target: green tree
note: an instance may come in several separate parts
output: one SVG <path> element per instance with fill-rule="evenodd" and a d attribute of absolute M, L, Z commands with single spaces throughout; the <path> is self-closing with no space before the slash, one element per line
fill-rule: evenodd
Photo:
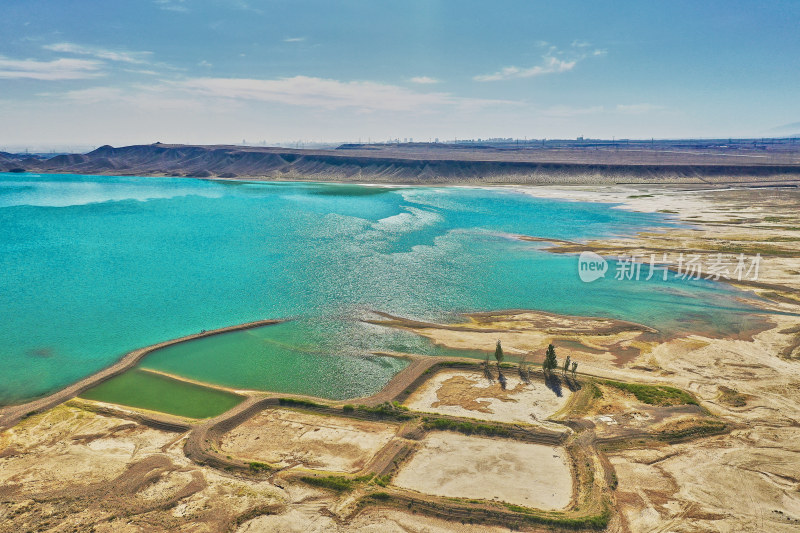
<path fill-rule="evenodd" d="M 557 368 L 558 366 L 557 358 L 553 344 L 549 344 L 543 364 L 543 369 L 545 372 L 549 372 Z"/>
<path fill-rule="evenodd" d="M 568 354 L 567 357 L 565 359 L 563 367 L 563 373 L 565 376 L 570 367 L 570 357 Z"/>
<path fill-rule="evenodd" d="M 521 359 L 519 363 L 518 367 L 520 378 L 524 383 L 529 383 L 530 381 L 529 365 L 528 354 L 526 353 Z"/>
<path fill-rule="evenodd" d="M 495 358 L 497 361 L 498 365 L 502 362 L 504 358 L 504 354 L 501 345 L 501 341 L 497 339 L 495 354 L 494 353 Z"/>
<path fill-rule="evenodd" d="M 576 374 L 576 370 L 579 362 L 573 361 L 571 365 L 571 370 L 574 378 Z"/>
<path fill-rule="evenodd" d="M 507 389 L 506 388 L 506 381 L 505 377 L 502 373 L 501 364 L 503 360 L 504 356 L 500 340 L 498 340 L 496 345 L 495 356 L 496 361 L 497 359 L 498 380 L 503 390 Z"/>
<path fill-rule="evenodd" d="M 491 354 L 487 353 L 486 358 L 483 364 L 484 375 L 489 382 L 493 382 L 494 381 L 494 377 L 490 368 L 490 355 Z"/>

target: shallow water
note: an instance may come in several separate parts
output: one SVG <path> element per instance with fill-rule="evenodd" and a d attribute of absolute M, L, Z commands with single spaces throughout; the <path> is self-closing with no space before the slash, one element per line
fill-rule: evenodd
<path fill-rule="evenodd" d="M 141 365 L 211 382 L 340 398 L 369 394 L 379 389 L 406 362 L 372 355 L 374 351 L 390 350 L 434 354 L 442 351 L 418 336 L 359 322 L 373 310 L 424 320 L 453 320 L 458 312 L 522 308 L 582 315 L 607 316 L 644 323 L 666 333 L 688 328 L 701 331 L 736 332 L 748 326 L 747 307 L 736 299 L 739 293 L 718 283 L 676 281 L 617 281 L 610 277 L 585 285 L 577 277 L 577 258 L 541 252 L 542 243 L 518 241 L 513 234 L 573 240 L 632 233 L 641 229 L 674 224 L 662 215 L 634 213 L 599 204 L 539 199 L 509 190 L 468 188 L 412 187 L 385 188 L 335 184 L 218 182 L 173 178 L 0 174 L 0 403 L 16 402 L 50 392 L 107 366 L 128 350 L 200 331 L 266 318 L 293 318 L 284 324 L 173 347 L 144 360 Z"/>
<path fill-rule="evenodd" d="M 244 397 L 233 393 L 178 380 L 165 376 L 137 369 L 133 369 L 106 381 L 82 393 L 81 397 L 98 401 L 117 403 L 129 406 L 169 413 L 191 418 L 208 418 L 221 414 L 242 402 Z"/>

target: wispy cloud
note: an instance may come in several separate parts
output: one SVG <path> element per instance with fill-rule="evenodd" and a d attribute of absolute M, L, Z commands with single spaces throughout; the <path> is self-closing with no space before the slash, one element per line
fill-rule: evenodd
<path fill-rule="evenodd" d="M 60 97 L 77 104 L 92 105 L 107 103 L 120 104 L 150 111 L 187 110 L 199 110 L 207 108 L 202 101 L 188 98 L 183 94 L 176 93 L 173 88 L 162 85 L 136 85 L 127 88 L 100 86 L 69 91 L 60 94 L 46 93 L 40 96 L 53 97 Z"/>
<path fill-rule="evenodd" d="M 169 11 L 180 12 L 185 12 L 189 11 L 185 4 L 185 0 L 154 0 L 154 2 L 160 9 Z"/>
<path fill-rule="evenodd" d="M 465 98 L 438 92 L 418 92 L 399 86 L 369 81 L 344 81 L 304 76 L 268 80 L 233 78 L 196 78 L 179 82 L 175 85 L 199 95 L 230 99 L 251 100 L 292 105 L 318 107 L 330 109 L 352 108 L 363 111 L 405 111 L 424 110 L 449 106 L 480 107 L 494 105 L 505 105 L 515 103 L 509 101 Z"/>
<path fill-rule="evenodd" d="M 559 50 L 556 46 L 549 46 L 548 51 L 542 57 L 541 63 L 529 67 L 507 66 L 492 74 L 477 75 L 472 78 L 476 81 L 485 82 L 534 77 L 543 75 L 567 72 L 573 70 L 578 63 L 588 57 L 593 57 L 605 55 L 607 51 L 600 49 L 591 50 L 591 43 L 577 40 L 572 42 L 568 51 Z M 538 46 L 548 45 L 543 40 Z"/>
<path fill-rule="evenodd" d="M 159 72 L 153 70 L 147 69 L 122 69 L 126 72 L 150 76 L 156 76 L 160 74 Z"/>
<path fill-rule="evenodd" d="M 432 77 L 424 76 L 416 76 L 409 79 L 412 83 L 421 84 L 433 84 L 440 83 L 440 80 Z"/>
<path fill-rule="evenodd" d="M 13 60 L 0 56 L 0 78 L 9 79 L 31 79 L 52 81 L 57 80 L 68 80 L 92 78 L 102 75 L 100 71 L 103 62 L 94 60 L 62 58 L 50 61 L 40 61 L 31 59 L 21 60 Z"/>
<path fill-rule="evenodd" d="M 234 9 L 251 12 L 259 14 L 263 14 L 263 11 L 261 9 L 254 7 L 248 2 L 244 0 L 223 0 L 221 3 L 224 5 Z"/>
<path fill-rule="evenodd" d="M 542 64 L 531 67 L 523 68 L 512 66 L 502 68 L 501 70 L 491 74 L 474 76 L 473 80 L 483 82 L 504 80 L 518 78 L 528 78 L 545 74 L 565 72 L 573 69 L 577 63 L 577 60 L 568 61 L 559 59 L 551 56 L 544 56 Z"/>
<path fill-rule="evenodd" d="M 101 59 L 112 61 L 139 64 L 148 63 L 148 59 L 153 53 L 144 51 L 138 52 L 109 50 L 105 48 L 86 46 L 68 42 L 61 42 L 42 46 L 45 49 L 56 52 L 80 55 L 86 55 Z"/>
<path fill-rule="evenodd" d="M 289 37 L 284 39 L 283 38 L 283 42 L 290 43 L 304 42 L 306 39 L 306 37 Z"/>

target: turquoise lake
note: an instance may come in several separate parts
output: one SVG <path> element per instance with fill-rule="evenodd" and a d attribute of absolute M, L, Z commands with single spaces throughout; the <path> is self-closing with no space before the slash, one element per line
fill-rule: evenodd
<path fill-rule="evenodd" d="M 576 257 L 542 252 L 542 243 L 520 241 L 512 235 L 574 240 L 630 234 L 645 228 L 668 228 L 676 223 L 663 215 L 628 212 L 606 204 L 557 201 L 502 189 L 423 187 L 373 187 L 337 184 L 224 182 L 173 178 L 0 174 L 0 405 L 17 402 L 53 391 L 107 366 L 131 349 L 201 331 L 266 318 L 293 319 L 280 325 L 209 339 L 191 350 L 174 346 L 142 361 L 142 366 L 218 384 L 344 398 L 374 393 L 407 363 L 402 360 L 372 355 L 374 351 L 390 350 L 429 354 L 447 353 L 415 335 L 360 322 L 376 310 L 415 319 L 445 321 L 457 319 L 457 313 L 518 308 L 579 315 L 607 316 L 642 323 L 667 333 L 688 329 L 726 334 L 745 328 L 751 316 L 738 291 L 706 281 L 616 281 L 612 275 L 589 284 L 579 281 Z"/>

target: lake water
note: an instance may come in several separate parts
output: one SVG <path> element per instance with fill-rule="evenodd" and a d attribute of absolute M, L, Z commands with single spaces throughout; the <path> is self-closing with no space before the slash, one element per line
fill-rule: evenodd
<path fill-rule="evenodd" d="M 421 187 L 371 187 L 339 184 L 218 182 L 187 179 L 58 175 L 0 174 L 0 403 L 19 402 L 57 389 L 107 366 L 131 349 L 200 331 L 266 318 L 291 318 L 289 322 L 165 349 L 142 362 L 142 366 L 217 384 L 346 398 L 375 392 L 406 363 L 402 360 L 372 355 L 375 351 L 390 350 L 432 354 L 444 352 L 416 335 L 360 322 L 375 310 L 422 320 L 453 321 L 460 312 L 523 308 L 571 314 L 606 316 L 643 323 L 667 333 L 689 327 L 699 331 L 738 331 L 748 319 L 746 306 L 738 301 L 739 292 L 711 282 L 615 281 L 612 275 L 587 285 L 577 278 L 577 258 L 542 252 L 542 244 L 514 239 L 515 234 L 574 240 L 633 233 L 644 228 L 668 228 L 673 223 L 663 215 L 634 213 L 603 204 L 556 201 L 500 189 Z"/>

